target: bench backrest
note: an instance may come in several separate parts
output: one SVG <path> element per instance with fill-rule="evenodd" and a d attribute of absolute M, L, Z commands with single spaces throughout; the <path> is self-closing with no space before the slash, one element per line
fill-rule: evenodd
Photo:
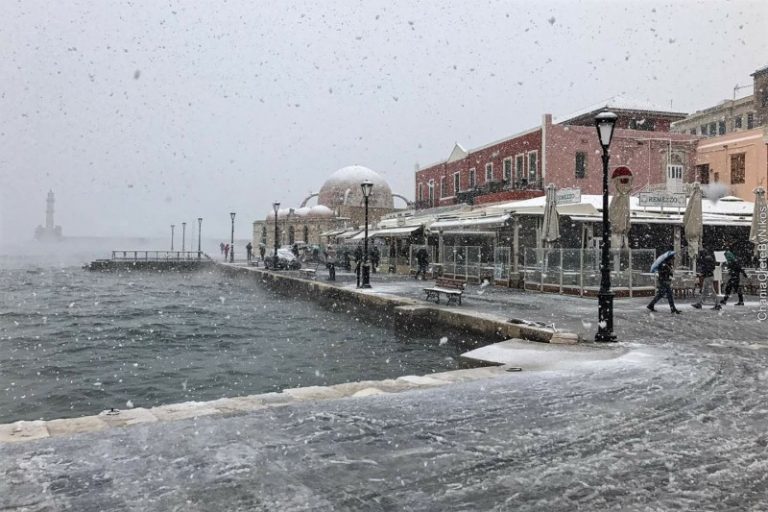
<path fill-rule="evenodd" d="M 452 289 L 464 290 L 466 284 L 462 281 L 453 279 L 445 278 L 436 278 L 436 286 L 438 287 Z"/>

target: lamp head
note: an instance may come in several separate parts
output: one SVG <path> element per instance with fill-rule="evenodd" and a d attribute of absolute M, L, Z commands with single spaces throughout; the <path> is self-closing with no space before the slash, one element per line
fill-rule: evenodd
<path fill-rule="evenodd" d="M 278 202 L 274 202 L 273 205 L 273 209 L 275 213 L 275 215 L 277 215 L 280 205 L 280 203 Z"/>
<path fill-rule="evenodd" d="M 614 131 L 615 126 L 617 119 L 617 115 L 612 112 L 602 112 L 595 117 L 595 125 L 597 130 L 600 143 L 603 149 L 605 150 L 610 146 Z"/>
<path fill-rule="evenodd" d="M 236 212 L 230 212 L 230 216 L 232 221 L 234 221 L 236 214 Z"/>
<path fill-rule="evenodd" d="M 373 183 L 367 180 L 363 182 L 362 181 L 361 186 L 362 192 L 364 197 L 369 198 L 372 191 L 373 185 Z"/>

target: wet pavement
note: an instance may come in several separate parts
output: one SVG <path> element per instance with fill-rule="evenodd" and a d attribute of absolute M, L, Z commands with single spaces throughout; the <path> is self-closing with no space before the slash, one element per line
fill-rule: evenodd
<path fill-rule="evenodd" d="M 768 387 L 768 344 L 755 297 L 747 297 L 746 307 L 727 306 L 720 312 L 690 308 L 691 299 L 681 301 L 682 316 L 671 316 L 665 304 L 653 315 L 643 308 L 649 299 L 616 299 L 617 357 L 504 374 L 492 378 L 394 394 L 293 403 L 229 416 L 202 417 L 112 429 L 67 437 L 0 445 L 0 510 L 277 510 L 441 510 L 563 510 L 767 510 L 768 410 L 763 401 Z M 596 331 L 597 300 L 469 285 L 462 307 L 539 321 L 588 334 Z M 369 293 L 390 293 L 421 299 L 422 282 L 374 275 Z M 355 286 L 343 278 L 340 286 Z"/>

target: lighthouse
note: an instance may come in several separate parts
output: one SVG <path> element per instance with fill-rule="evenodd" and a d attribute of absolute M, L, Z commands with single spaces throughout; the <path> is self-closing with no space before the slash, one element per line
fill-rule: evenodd
<path fill-rule="evenodd" d="M 52 190 L 47 193 L 46 205 L 45 226 L 38 226 L 35 231 L 35 239 L 43 241 L 59 241 L 62 237 L 62 230 L 61 226 L 56 226 L 54 222 L 54 214 L 55 196 Z"/>

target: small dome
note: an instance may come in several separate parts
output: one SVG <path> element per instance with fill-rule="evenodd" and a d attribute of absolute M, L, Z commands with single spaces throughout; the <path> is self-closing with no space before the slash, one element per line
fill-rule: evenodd
<path fill-rule="evenodd" d="M 298 216 L 299 217 L 305 217 L 311 214 L 311 208 L 307 207 L 302 207 L 300 208 L 299 208 L 294 211 L 294 215 Z"/>
<path fill-rule="evenodd" d="M 369 201 L 369 206 L 375 208 L 393 208 L 394 204 L 391 190 L 387 182 L 381 175 L 366 167 L 357 165 L 340 168 L 328 178 L 319 191 L 318 204 L 334 209 L 340 206 L 360 206 L 363 202 L 363 196 L 360 184 L 367 180 L 373 183 L 373 187 Z"/>
<path fill-rule="evenodd" d="M 278 218 L 284 218 L 286 217 L 290 214 L 295 214 L 295 212 L 296 211 L 292 212 L 293 208 L 280 208 L 278 211 Z M 274 219 L 274 210 L 270 210 L 267 215 L 266 219 Z"/>
<path fill-rule="evenodd" d="M 323 205 L 317 205 L 308 209 L 309 211 L 308 216 L 315 217 L 333 217 L 334 215 L 333 211 L 329 208 Z"/>

